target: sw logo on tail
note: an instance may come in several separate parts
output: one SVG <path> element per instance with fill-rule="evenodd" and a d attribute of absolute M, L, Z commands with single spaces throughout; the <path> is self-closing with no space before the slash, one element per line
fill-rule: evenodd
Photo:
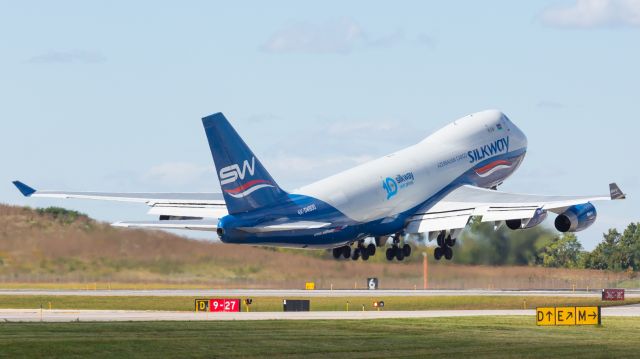
<path fill-rule="evenodd" d="M 223 168 L 219 171 L 220 183 L 222 185 L 224 185 L 235 182 L 239 179 L 244 180 L 247 173 L 252 176 L 254 175 L 255 171 L 255 157 L 251 157 L 251 166 L 248 160 L 244 160 L 242 168 L 237 164 L 234 164 Z"/>
<path fill-rule="evenodd" d="M 245 160 L 242 162 L 242 166 L 235 164 L 222 168 L 219 172 L 219 176 L 221 187 L 231 183 L 237 182 L 238 180 L 243 181 L 247 175 L 254 177 L 256 165 L 256 160 L 254 156 L 252 156 L 250 165 L 249 160 Z M 264 188 L 275 187 L 269 180 L 254 179 L 240 185 L 231 189 L 222 189 L 227 194 L 238 199 L 249 195 L 257 190 Z"/>

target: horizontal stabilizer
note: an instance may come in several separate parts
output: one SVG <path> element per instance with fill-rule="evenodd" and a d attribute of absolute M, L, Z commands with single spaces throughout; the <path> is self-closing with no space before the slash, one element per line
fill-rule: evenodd
<path fill-rule="evenodd" d="M 270 232 L 287 231 L 294 230 L 313 229 L 317 229 L 326 227 L 331 225 L 331 223 L 322 222 L 302 221 L 297 222 L 275 223 L 267 223 L 259 226 L 245 227 L 238 227 L 238 231 L 239 230 L 251 233 L 261 233 Z"/>
<path fill-rule="evenodd" d="M 13 183 L 18 189 L 22 194 L 23 196 L 28 197 L 37 191 L 35 189 L 19 181 L 13 181 Z"/>
<path fill-rule="evenodd" d="M 216 231 L 217 227 L 217 220 L 160 220 L 156 221 L 143 221 L 121 222 L 116 222 L 111 225 L 115 227 L 134 228 L 157 229 L 181 229 L 188 230 L 211 231 Z"/>
<path fill-rule="evenodd" d="M 224 208 L 225 205 L 222 193 L 205 192 L 201 193 L 192 192 L 186 193 L 159 193 L 141 192 L 135 193 L 131 192 L 127 193 L 109 192 L 75 191 L 37 190 L 19 181 L 12 182 L 24 196 L 33 197 L 68 199 L 70 198 L 77 199 L 114 201 L 124 202 L 145 203 L 150 206 L 163 205 L 186 206 L 186 207 L 201 206 L 216 206 Z"/>

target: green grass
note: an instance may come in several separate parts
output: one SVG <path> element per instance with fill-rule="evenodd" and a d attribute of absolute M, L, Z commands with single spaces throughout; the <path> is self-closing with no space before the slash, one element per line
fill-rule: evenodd
<path fill-rule="evenodd" d="M 634 318 L 604 318 L 602 327 L 536 327 L 533 317 L 468 317 L 452 318 L 353 321 L 311 321 L 171 322 L 91 323 L 12 323 L 0 325 L 0 357 L 90 357 L 94 358 L 117 357 L 154 358 L 158 357 L 243 358 L 316 358 L 339 357 L 359 358 L 440 357 L 550 358 L 556 357 L 595 358 L 636 358 L 640 349 L 640 322 Z"/>
<path fill-rule="evenodd" d="M 385 302 L 385 310 L 428 310 L 451 309 L 519 309 L 561 305 L 576 306 L 636 304 L 640 302 L 640 298 L 627 299 L 623 302 L 602 302 L 596 298 L 556 297 L 488 296 L 443 296 L 421 297 L 343 297 L 311 298 L 311 309 L 315 311 L 340 311 L 345 310 L 349 301 L 349 310 L 362 310 L 362 305 L 368 310 L 372 310 L 372 302 L 381 300 Z M 94 309 L 117 310 L 157 310 L 190 311 L 194 310 L 194 297 L 128 297 L 124 296 L 110 297 L 74 296 L 0 295 L 0 308 L 26 309 L 43 308 L 47 309 L 50 302 L 53 309 Z M 282 298 L 269 297 L 254 297 L 250 311 L 282 311 Z M 306 299 L 304 298 L 287 298 L 291 299 Z"/>

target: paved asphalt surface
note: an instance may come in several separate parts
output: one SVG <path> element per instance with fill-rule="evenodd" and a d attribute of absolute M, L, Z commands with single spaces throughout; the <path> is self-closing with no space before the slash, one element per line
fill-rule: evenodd
<path fill-rule="evenodd" d="M 177 290 L 0 290 L 0 295 L 74 296 L 159 296 L 177 296 L 211 298 L 216 297 L 280 297 L 284 298 L 291 297 L 388 297 L 445 296 L 540 296 L 577 297 L 601 297 L 600 291 L 593 291 L 549 290 L 518 291 L 486 290 L 316 290 L 310 291 L 304 290 L 186 290 Z M 625 298 L 640 298 L 640 290 L 625 290 Z"/>
<path fill-rule="evenodd" d="M 535 310 L 445 310 L 423 311 L 361 311 L 339 312 L 262 312 L 220 313 L 208 313 L 165 311 L 131 311 L 109 310 L 48 310 L 18 309 L 0 309 L 0 322 L 40 322 L 103 321 L 208 321 L 231 320 L 350 320 L 404 318 L 466 317 L 471 316 L 531 316 L 533 322 L 535 314 Z M 640 317 L 640 305 L 635 305 L 616 307 L 602 308 L 602 317 Z"/>

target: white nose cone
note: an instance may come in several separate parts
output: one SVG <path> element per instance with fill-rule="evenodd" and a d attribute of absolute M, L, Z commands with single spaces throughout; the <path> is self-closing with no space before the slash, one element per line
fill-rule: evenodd
<path fill-rule="evenodd" d="M 505 128 L 512 144 L 512 149 L 527 149 L 528 141 L 526 135 L 505 115 L 501 112 L 501 118 L 500 122 Z"/>

